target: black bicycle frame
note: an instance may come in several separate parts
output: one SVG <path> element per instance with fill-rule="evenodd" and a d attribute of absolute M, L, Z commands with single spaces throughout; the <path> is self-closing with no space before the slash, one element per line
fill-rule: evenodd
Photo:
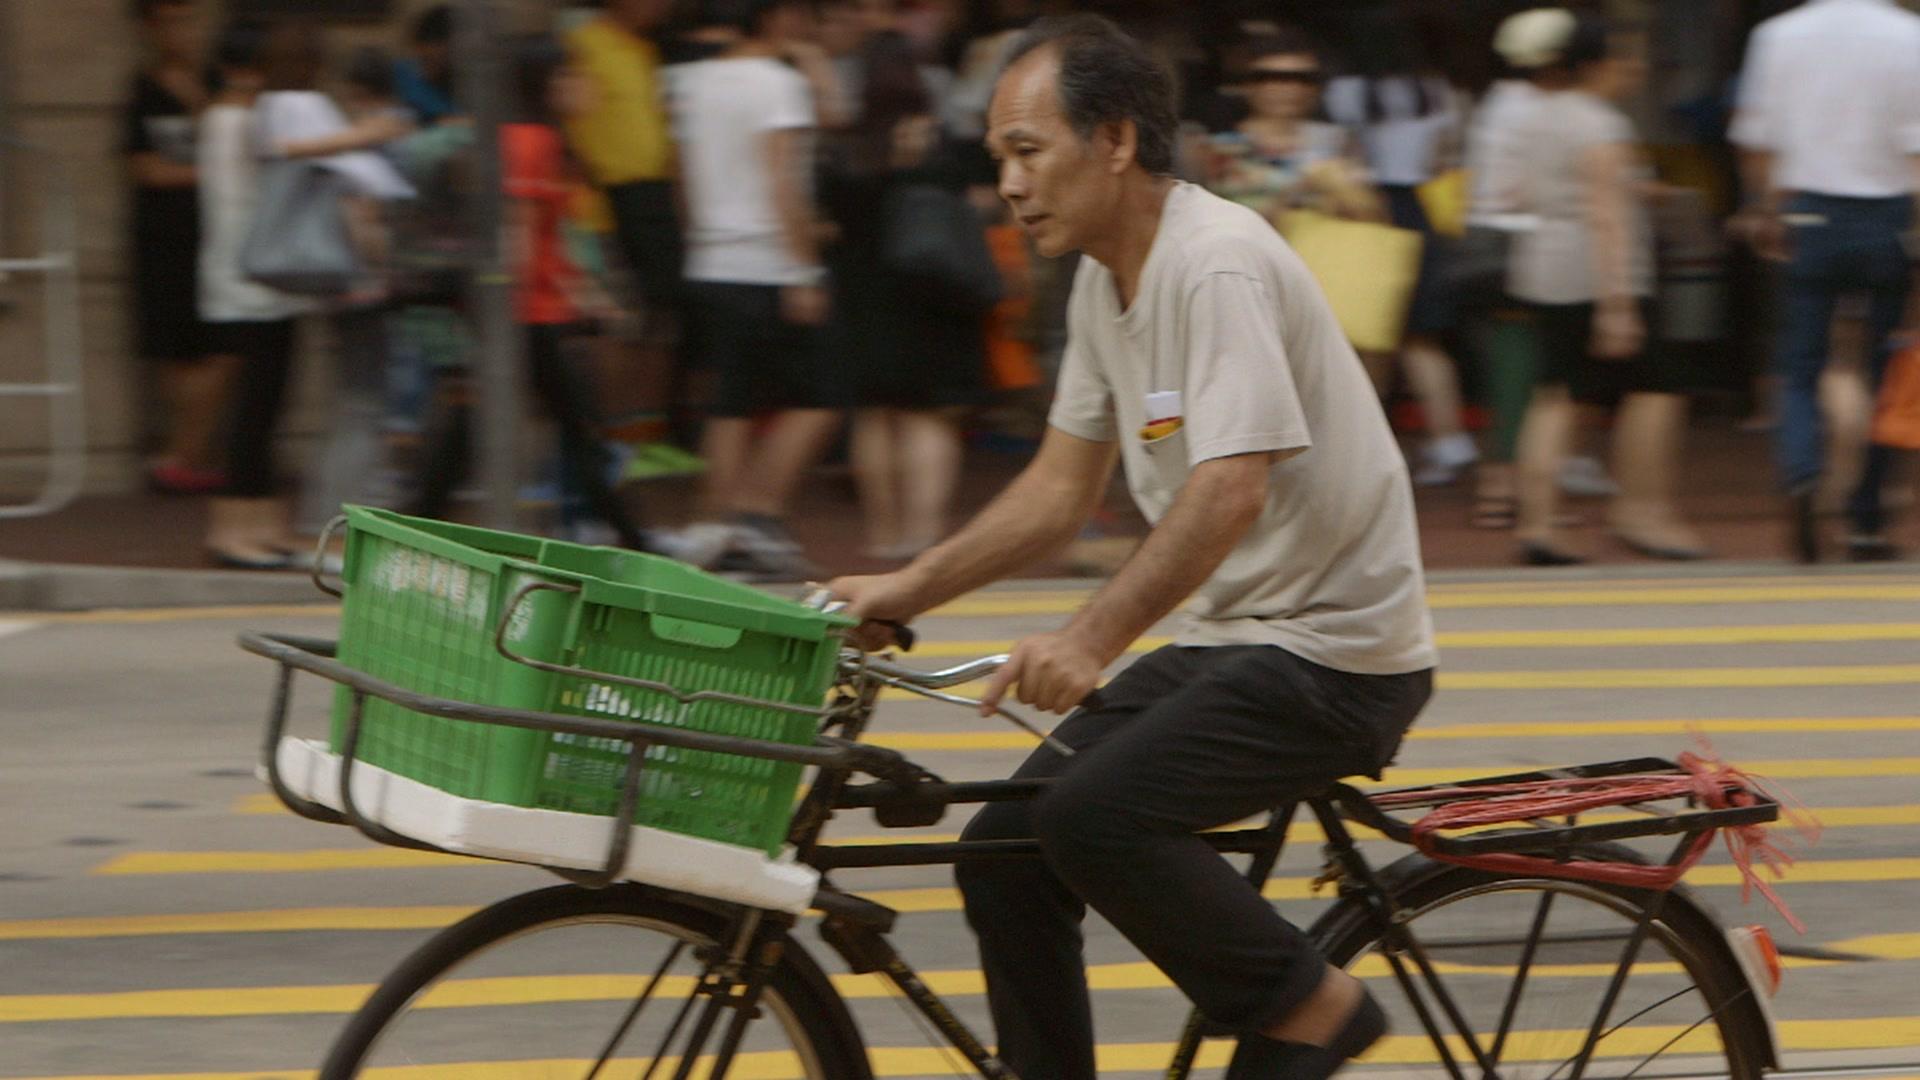
<path fill-rule="evenodd" d="M 623 870 L 646 748 L 663 745 L 787 761 L 817 767 L 814 782 L 797 807 L 789 838 L 801 861 L 823 873 L 813 907 L 821 916 L 821 934 L 856 973 L 883 973 L 986 1080 L 1018 1080 L 947 1007 L 887 941 L 896 912 L 835 888 L 824 875 L 837 869 L 945 865 L 979 859 L 1036 859 L 1042 856 L 1036 840 L 961 841 L 846 847 L 820 843 L 821 833 L 838 809 L 871 809 L 883 827 L 934 825 L 950 806 L 1032 799 L 1046 789 L 1043 779 L 948 783 L 891 751 L 858 742 L 878 700 L 879 683 L 865 680 L 822 711 L 822 735 L 810 746 L 795 746 L 622 721 L 474 705 L 409 691 L 338 663 L 330 640 L 247 633 L 241 647 L 280 663 L 262 755 L 269 784 L 291 811 L 314 820 L 352 825 L 380 843 L 436 851 L 443 849 L 394 833 L 358 810 L 350 784 L 368 695 L 439 717 L 612 739 L 630 746 L 606 861 L 598 871 L 548 866 L 555 874 L 590 887 L 605 887 Z M 1412 828 L 1348 785 L 1335 783 L 1303 801 L 1325 831 L 1326 881 L 1338 881 L 1341 896 L 1363 904 L 1381 937 L 1383 956 L 1452 1080 L 1469 1080 L 1452 1051 L 1441 1021 L 1465 1044 L 1481 1080 L 1493 1079 L 1525 978 L 1543 934 L 1547 900 L 1536 913 L 1494 1041 L 1485 1049 L 1345 825 L 1353 820 L 1404 844 L 1413 844 Z M 711 1080 L 723 1080 L 797 917 L 734 906 L 730 940 L 710 950 L 697 988 L 666 1036 L 670 1045 L 699 996 L 707 996 L 681 1053 L 677 1080 L 685 1080 L 727 1010 L 733 1010 L 715 1050 Z M 1438 856 L 1525 851 L 1570 859 L 1573 846 L 1587 842 L 1659 835 L 1681 836 L 1667 865 L 1677 865 L 1699 836 L 1719 827 L 1775 820 L 1779 806 L 1762 795 L 1748 804 L 1590 825 L 1574 825 L 1431 839 L 1426 847 Z M 277 749 L 285 728 L 293 671 L 305 670 L 348 687 L 352 696 L 342 740 L 338 811 L 295 795 L 278 771 Z M 1681 771 L 1669 761 L 1645 758 L 1394 791 L 1379 797 L 1395 806 L 1435 806 L 1472 797 L 1476 787 L 1521 782 Z M 1581 1080 L 1667 894 L 1650 889 L 1579 1054 L 1562 1065 Z M 1281 855 L 1294 805 L 1277 808 L 1263 827 L 1201 833 L 1200 838 L 1223 854 L 1249 854 L 1248 882 L 1261 889 Z M 1202 1038 L 1215 1033 L 1195 1011 L 1189 1015 L 1165 1079 L 1187 1080 Z M 853 784 L 859 774 L 881 779 Z"/>

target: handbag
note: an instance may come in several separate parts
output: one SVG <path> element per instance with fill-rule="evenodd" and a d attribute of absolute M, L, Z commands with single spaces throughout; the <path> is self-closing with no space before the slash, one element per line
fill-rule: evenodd
<path fill-rule="evenodd" d="M 1877 400 L 1871 431 L 1871 442 L 1883 446 L 1911 450 L 1920 449 L 1920 340 L 1912 340 L 1899 349 L 1889 360 Z"/>
<path fill-rule="evenodd" d="M 346 181 L 331 170 L 314 162 L 286 160 L 266 162 L 260 173 L 256 208 L 240 253 L 240 270 L 254 281 L 283 292 L 301 295 L 336 295 L 349 291 L 364 272 L 348 230 L 344 204 Z"/>
<path fill-rule="evenodd" d="M 1450 243 L 1446 258 L 1441 262 L 1439 271 L 1446 291 L 1464 312 L 1486 312 L 1505 303 L 1507 279 L 1515 234 L 1510 230 L 1481 225 L 1468 225 L 1463 235 Z"/>
<path fill-rule="evenodd" d="M 1407 314 L 1418 276 L 1424 238 L 1418 232 L 1386 225 L 1335 218 L 1314 211 L 1290 210 L 1276 215 L 1275 226 L 1314 274 L 1348 339 L 1359 350 L 1385 352 L 1399 347 Z"/>
<path fill-rule="evenodd" d="M 883 203 L 882 261 L 888 269 L 923 286 L 929 299 L 941 305 L 982 310 L 992 307 L 1004 297 L 1004 284 L 977 214 L 961 195 L 936 185 L 910 182 L 887 191 Z"/>

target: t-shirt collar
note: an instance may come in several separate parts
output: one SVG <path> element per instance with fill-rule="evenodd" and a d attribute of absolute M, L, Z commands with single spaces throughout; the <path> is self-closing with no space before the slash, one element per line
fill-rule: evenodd
<path fill-rule="evenodd" d="M 1150 295 L 1150 287 L 1156 278 L 1160 264 L 1164 261 L 1163 251 L 1172 243 L 1168 239 L 1172 221 L 1181 205 L 1191 196 L 1194 185 L 1186 181 L 1177 181 L 1169 191 L 1163 204 L 1153 243 L 1143 265 L 1132 304 L 1117 314 L 1116 319 L 1123 331 L 1130 334 L 1137 333 L 1144 329 L 1147 316 L 1143 310 L 1147 305 L 1142 302 Z M 1119 301 L 1118 295 L 1109 288 L 1109 294 L 1117 308 Z"/>

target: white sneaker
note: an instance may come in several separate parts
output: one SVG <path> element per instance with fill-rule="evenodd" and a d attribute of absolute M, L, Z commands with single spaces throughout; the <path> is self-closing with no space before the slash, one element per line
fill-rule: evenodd
<path fill-rule="evenodd" d="M 1591 456 L 1576 456 L 1566 460 L 1559 475 L 1558 482 L 1561 491 L 1569 495 L 1579 497 L 1609 497 L 1619 493 L 1618 485 L 1612 480 L 1599 460 Z"/>
<path fill-rule="evenodd" d="M 1477 446 L 1469 435 L 1462 433 L 1435 439 L 1423 448 L 1420 455 L 1422 464 L 1415 472 L 1413 480 L 1417 486 L 1444 486 L 1458 479 L 1462 470 L 1474 464 L 1479 458 Z"/>
<path fill-rule="evenodd" d="M 703 569 L 712 569 L 734 545 L 738 530 L 731 523 L 699 522 L 678 531 L 660 530 L 650 534 L 650 539 L 663 555 Z"/>

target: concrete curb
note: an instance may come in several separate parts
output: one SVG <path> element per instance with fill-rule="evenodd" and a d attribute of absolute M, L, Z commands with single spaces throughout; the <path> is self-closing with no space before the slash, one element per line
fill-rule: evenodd
<path fill-rule="evenodd" d="M 101 567 L 0 560 L 0 610 L 31 611 L 71 611 L 107 608 L 151 608 L 303 603 L 327 600 L 305 573 Z"/>
<path fill-rule="evenodd" d="M 327 601 L 305 573 L 107 567 L 0 560 L 0 611 L 62 611 L 316 603 Z M 1430 571 L 1428 581 L 1442 585 L 1524 581 L 1564 583 L 1728 577 L 1867 577 L 1920 572 L 1920 562 L 1807 567 L 1791 563 L 1726 561 L 1666 564 L 1634 563 L 1547 569 L 1499 568 Z M 1072 590 L 1093 587 L 1095 578 L 1013 580 L 990 586 L 987 591 Z"/>

